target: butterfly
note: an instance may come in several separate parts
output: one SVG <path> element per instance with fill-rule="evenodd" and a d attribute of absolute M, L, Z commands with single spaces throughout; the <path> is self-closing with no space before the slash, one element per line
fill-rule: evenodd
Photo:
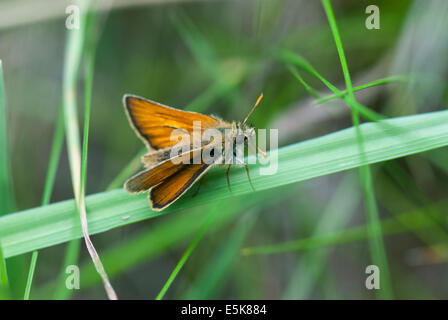
<path fill-rule="evenodd" d="M 195 112 L 179 110 L 135 95 L 126 94 L 123 98 L 124 107 L 131 126 L 148 148 L 148 152 L 141 159 L 145 169 L 128 179 L 123 186 L 128 193 L 137 193 L 149 191 L 148 195 L 151 208 L 156 211 L 163 210 L 176 201 L 211 168 L 222 163 L 228 163 L 226 171 L 227 182 L 230 191 L 229 172 L 231 165 L 244 166 L 251 185 L 248 166 L 244 161 L 244 157 L 237 153 L 237 146 L 255 136 L 255 130 L 245 124 L 249 117 L 261 101 L 263 94 L 260 95 L 255 104 L 243 122 L 226 122 L 214 116 L 210 116 Z M 263 156 L 267 155 L 258 147 L 259 151 Z"/>

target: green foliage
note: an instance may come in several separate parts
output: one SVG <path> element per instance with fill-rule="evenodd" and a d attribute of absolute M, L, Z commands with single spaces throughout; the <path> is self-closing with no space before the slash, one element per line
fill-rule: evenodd
<path fill-rule="evenodd" d="M 384 3 L 381 7 L 381 30 L 365 30 L 363 4 L 348 5 L 330 1 L 312 2 L 303 11 L 277 0 L 249 1 L 240 16 L 228 2 L 160 5 L 84 15 L 81 29 L 50 37 L 60 47 L 66 43 L 62 72 L 58 63 L 44 64 L 53 48 L 31 55 L 8 39 L 0 42 L 11 44 L 13 49 L 0 48 L 1 58 L 7 61 L 8 96 L 15 106 L 7 110 L 2 66 L 0 60 L 0 298 L 42 298 L 69 299 L 74 292 L 65 289 L 65 265 L 80 264 L 82 289 L 76 298 L 105 297 L 97 271 L 84 250 L 78 212 L 85 200 L 89 229 L 107 272 L 120 297 L 208 299 L 231 298 L 370 298 L 370 292 L 340 290 L 340 283 L 348 280 L 331 266 L 334 259 L 348 268 L 365 268 L 366 263 L 380 265 L 382 290 L 374 293 L 380 298 L 444 297 L 414 273 L 413 263 L 446 263 L 446 174 L 448 170 L 448 112 L 434 106 L 446 105 L 445 52 L 424 41 L 428 25 L 445 26 L 447 5 L 429 6 L 427 14 L 416 14 L 422 7 Z M 224 120 L 242 119 L 261 91 L 265 99 L 250 119 L 258 129 L 279 118 L 281 147 L 269 154 L 278 158 L 278 171 L 273 175 L 260 175 L 263 164 L 250 165 L 250 173 L 256 192 L 252 192 L 244 169 L 232 168 L 230 177 L 232 192 L 228 190 L 224 172 L 218 168 L 207 174 L 198 196 L 193 189 L 163 212 L 150 211 L 146 194 L 128 195 L 121 188 L 124 181 L 141 167 L 140 158 L 145 151 L 128 125 L 120 103 L 123 93 L 134 93 L 168 105 L 221 116 Z M 432 56 L 419 71 L 419 56 L 404 54 L 413 43 L 424 43 L 422 56 Z M 55 128 L 51 139 L 36 140 L 36 136 L 46 137 L 46 128 Z M 46 75 L 62 73 L 62 86 Z M 20 49 L 26 58 L 11 57 L 8 52 Z M 25 273 L 25 255 L 32 252 L 29 270 Z M 61 18 L 47 28 L 60 31 Z M 419 33 L 408 31 L 409 24 L 422 27 Z M 20 65 L 28 77 L 14 76 Z M 61 157 L 65 136 L 68 159 Z M 393 235 L 393 253 L 400 249 L 400 259 L 390 253 Z M 47 89 L 56 87 L 55 99 Z M 82 140 L 78 122 L 84 123 Z M 380 93 L 361 100 L 372 91 Z M 332 110 L 338 103 L 346 109 Z M 295 9 L 294 21 L 287 19 Z M 0 38 L 9 31 L 0 29 Z M 439 37 L 443 49 L 447 41 Z"/>
<path fill-rule="evenodd" d="M 363 166 L 423 152 L 448 145 L 448 110 L 430 113 L 384 120 L 380 123 L 367 123 L 360 125 L 359 129 L 363 136 L 364 157 L 360 156 L 355 128 L 350 128 L 310 140 L 280 148 L 278 152 L 278 172 L 274 175 L 260 175 L 259 170 L 264 165 L 258 164 L 251 166 L 251 175 L 254 186 L 257 191 L 265 190 Z M 192 199 L 190 192 L 172 206 L 160 212 L 150 211 L 148 200 L 145 194 L 137 195 L 129 195 L 123 189 L 109 191 L 87 196 L 86 201 L 89 218 L 89 227 L 91 234 L 96 234 L 110 229 L 175 211 L 241 195 L 252 193 L 245 171 L 234 169 L 230 175 L 232 194 L 228 191 L 225 177 L 222 172 L 211 172 L 206 178 L 208 188 Z M 57 203 L 26 210 L 0 218 L 0 232 L 3 236 L 3 250 L 5 258 L 79 238 L 81 234 L 73 199 Z M 390 125 L 401 130 L 385 130 L 384 124 Z"/>

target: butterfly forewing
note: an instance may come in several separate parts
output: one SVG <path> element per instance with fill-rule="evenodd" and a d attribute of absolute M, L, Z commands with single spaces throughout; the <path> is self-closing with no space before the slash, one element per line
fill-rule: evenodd
<path fill-rule="evenodd" d="M 125 108 L 132 125 L 139 135 L 150 148 L 157 150 L 163 148 L 172 147 L 178 141 L 170 139 L 174 129 L 180 137 L 181 134 L 190 135 L 193 133 L 193 126 L 195 121 L 200 121 L 202 130 L 216 127 L 220 125 L 221 121 L 213 117 L 193 112 L 179 110 L 166 106 L 157 103 L 140 97 L 125 94 L 124 101 Z"/>

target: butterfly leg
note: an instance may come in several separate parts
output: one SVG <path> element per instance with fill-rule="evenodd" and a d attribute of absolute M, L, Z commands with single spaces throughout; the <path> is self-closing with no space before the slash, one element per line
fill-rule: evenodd
<path fill-rule="evenodd" d="M 227 167 L 226 172 L 227 183 L 229 191 L 230 192 L 231 192 L 230 181 L 229 177 L 229 173 L 231 166 L 231 165 L 230 163 Z"/>
<path fill-rule="evenodd" d="M 245 169 L 246 169 L 246 173 L 248 177 L 248 179 L 252 189 L 254 190 L 252 191 L 256 191 L 252 183 L 249 173 L 249 169 L 247 163 L 244 163 Z"/>
<path fill-rule="evenodd" d="M 248 164 L 243 161 L 238 159 L 239 158 L 235 158 L 235 161 L 240 165 L 245 166 L 246 173 L 250 184 L 252 189 L 254 190 L 252 191 L 256 191 L 252 183 L 249 172 Z"/>
<path fill-rule="evenodd" d="M 203 184 L 205 184 L 204 179 L 200 179 L 198 183 L 198 187 L 192 196 L 192 198 L 196 196 L 199 192 L 200 189 Z"/>

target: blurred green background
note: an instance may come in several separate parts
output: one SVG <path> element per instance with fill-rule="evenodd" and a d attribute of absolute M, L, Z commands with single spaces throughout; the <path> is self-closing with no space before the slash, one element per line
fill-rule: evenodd
<path fill-rule="evenodd" d="M 280 146 L 316 137 L 351 126 L 350 109 L 341 101 L 335 100 L 318 107 L 312 104 L 314 100 L 288 69 L 288 65 L 274 54 L 278 48 L 301 54 L 328 80 L 343 90 L 345 85 L 337 51 L 321 2 L 304 0 L 188 1 L 140 1 L 102 2 L 89 32 L 95 33 L 95 56 L 86 194 L 101 193 L 144 146 L 127 123 L 122 104 L 122 94 L 131 93 L 168 105 L 217 115 L 226 120 L 242 120 L 260 93 L 264 93 L 262 104 L 250 119 L 251 124 L 259 128 L 279 128 Z M 366 266 L 371 265 L 368 242 L 362 237 L 274 254 L 245 254 L 244 248 L 306 239 L 366 225 L 363 200 L 357 169 L 238 198 L 170 214 L 116 229 L 92 237 L 120 299 L 152 299 L 157 295 L 210 211 L 224 216 L 204 236 L 165 296 L 170 299 L 374 299 L 376 293 L 365 288 Z M 448 1 L 332 1 L 354 86 L 392 75 L 413 74 L 409 82 L 377 86 L 355 93 L 358 101 L 386 117 L 408 115 L 445 109 L 448 101 L 447 73 L 448 69 Z M 8 113 L 7 118 L 14 191 L 18 211 L 40 205 L 54 130 L 62 100 L 62 84 L 67 36 L 65 7 L 72 2 L 56 0 L 28 1 L 4 1 L 0 2 L 0 58 L 3 64 Z M 430 239 L 413 230 L 386 233 L 384 240 L 390 271 L 393 297 L 402 299 L 423 298 L 448 299 L 447 201 L 448 175 L 442 164 L 438 166 L 420 154 L 371 166 L 381 220 L 392 219 L 397 215 L 431 208 L 441 214 L 440 233 Z M 66 248 L 64 244 L 40 251 L 30 298 L 54 298 L 54 283 L 61 272 Z M 105 299 L 104 290 L 82 242 L 80 250 L 81 290 L 65 294 L 66 299 Z M 51 202 L 73 198 L 66 148 L 63 148 Z M 16 297 L 21 297 L 28 270 L 29 254 L 18 257 L 14 273 Z M 367 30 L 365 9 L 370 3 L 380 7 L 380 30 Z M 306 82 L 324 95 L 331 93 L 313 76 L 303 73 Z M 85 73 L 81 68 L 78 86 L 83 87 Z M 80 124 L 83 115 L 79 106 Z"/>

